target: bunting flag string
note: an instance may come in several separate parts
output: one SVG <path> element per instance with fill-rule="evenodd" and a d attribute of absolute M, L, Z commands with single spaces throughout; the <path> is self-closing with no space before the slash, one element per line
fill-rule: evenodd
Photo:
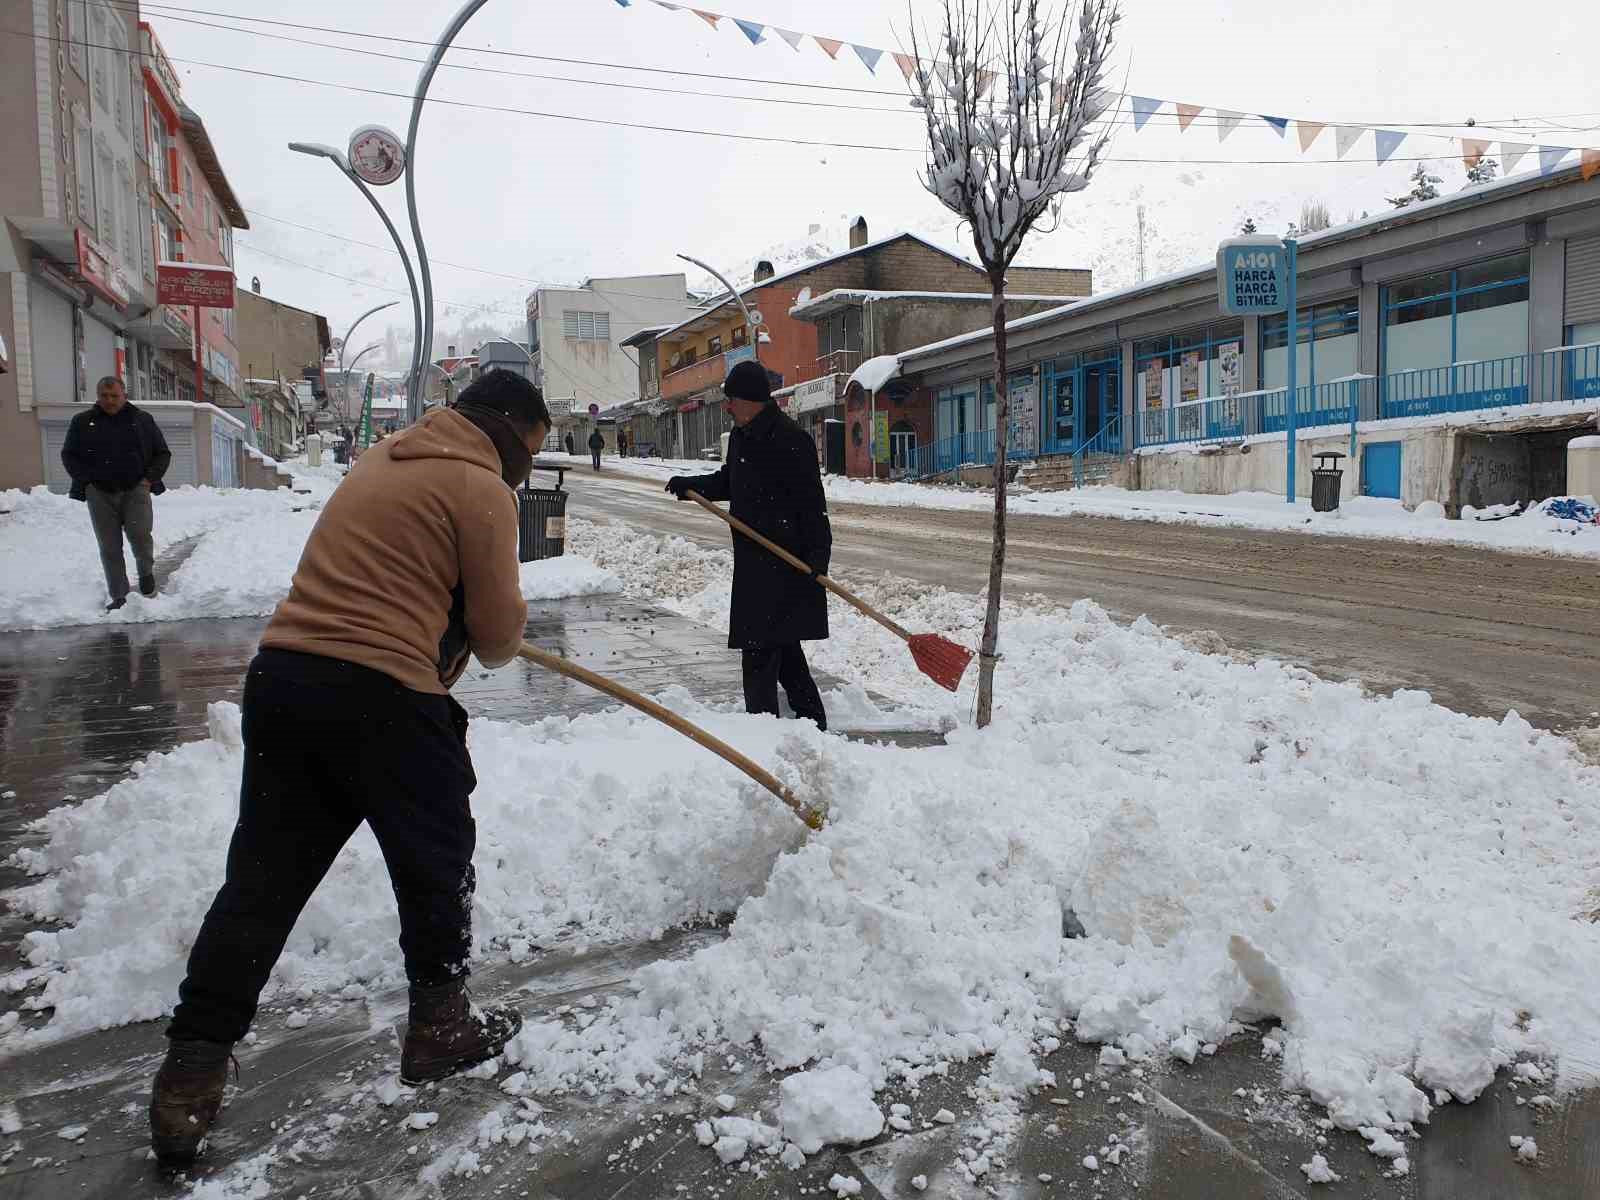
<path fill-rule="evenodd" d="M 1407 131 L 1256 113 L 1257 118 L 1285 141 L 1292 120 L 1300 153 L 1307 154 L 1330 125 L 1334 131 L 1336 160 L 1344 160 L 1365 134 L 1373 134 L 1376 163 L 1387 164 L 1410 135 L 1455 141 L 1464 167 L 1475 168 L 1490 154 L 1494 140 L 1430 133 L 1411 134 Z M 715 30 L 725 18 L 734 24 L 752 47 L 766 43 L 768 31 L 775 33 L 797 54 L 808 37 L 835 63 L 846 44 L 865 69 L 874 76 L 885 54 L 892 59 L 907 84 L 916 83 L 920 64 L 914 55 L 766 24 L 762 21 L 720 13 L 666 0 L 651 0 L 657 7 L 670 12 L 691 12 Z M 1220 145 L 1248 118 L 1245 112 L 1157 97 L 1126 94 L 1133 130 L 1141 133 L 1168 104 L 1173 107 L 1178 133 L 1187 133 L 1209 108 Z M 1539 174 L 1548 176 L 1573 154 L 1578 155 L 1585 181 L 1600 173 L 1600 148 L 1581 148 L 1500 140 L 1498 144 L 1501 170 L 1509 176 L 1528 155 L 1536 150 Z M 925 63 L 948 94 L 954 81 L 948 62 Z M 988 97 L 999 73 L 984 68 L 977 72 L 977 97 Z M 1069 98 L 1064 83 L 1051 80 L 1051 108 L 1059 113 Z M 622 10 L 636 11 L 635 0 L 615 0 Z"/>

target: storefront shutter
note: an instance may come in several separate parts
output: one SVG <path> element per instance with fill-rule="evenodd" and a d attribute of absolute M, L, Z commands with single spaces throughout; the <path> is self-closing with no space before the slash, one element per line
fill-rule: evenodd
<path fill-rule="evenodd" d="M 44 466 L 47 486 L 52 493 L 65 494 L 70 488 L 70 478 L 61 460 L 61 453 L 68 427 L 68 422 L 42 421 L 40 425 L 43 438 Z"/>
<path fill-rule="evenodd" d="M 1565 288 L 1565 325 L 1574 325 L 1600 320 L 1600 235 L 1567 241 Z"/>

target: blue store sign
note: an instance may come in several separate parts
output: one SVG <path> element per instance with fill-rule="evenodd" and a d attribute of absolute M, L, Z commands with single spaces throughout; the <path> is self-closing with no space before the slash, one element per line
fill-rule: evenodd
<path fill-rule="evenodd" d="M 1248 236 L 1222 241 L 1218 251 L 1218 274 L 1219 302 L 1224 311 L 1236 315 L 1269 315 L 1286 311 L 1291 265 L 1284 244 L 1278 239 L 1267 236 Z"/>

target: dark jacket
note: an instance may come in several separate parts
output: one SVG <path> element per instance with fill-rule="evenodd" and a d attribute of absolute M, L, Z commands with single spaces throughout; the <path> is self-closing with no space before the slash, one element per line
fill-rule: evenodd
<path fill-rule="evenodd" d="M 831 533 L 814 440 L 772 402 L 750 423 L 731 431 L 726 462 L 715 474 L 691 478 L 690 487 L 708 499 L 730 501 L 730 513 L 825 574 L 831 557 Z M 732 535 L 735 561 L 729 636 L 730 648 L 751 649 L 828 638 L 826 593 L 820 585 L 738 532 Z"/>
<path fill-rule="evenodd" d="M 575 439 L 570 432 L 565 435 L 564 442 L 566 450 L 569 455 L 575 454 Z"/>
<path fill-rule="evenodd" d="M 597 430 L 591 433 L 587 443 L 589 448 L 593 451 L 602 450 L 605 445 L 603 435 Z"/>
<path fill-rule="evenodd" d="M 70 497 L 83 501 L 89 484 L 108 491 L 126 491 L 149 479 L 153 496 L 165 491 L 162 480 L 172 457 L 155 418 L 129 402 L 114 416 L 109 416 L 97 404 L 75 415 L 70 424 L 61 451 L 62 462 L 72 479 Z"/>

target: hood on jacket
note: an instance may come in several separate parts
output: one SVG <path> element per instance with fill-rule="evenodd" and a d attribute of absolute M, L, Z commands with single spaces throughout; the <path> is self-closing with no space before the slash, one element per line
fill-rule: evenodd
<path fill-rule="evenodd" d="M 498 477 L 502 473 L 500 456 L 490 438 L 469 420 L 451 409 L 437 409 L 423 416 L 419 422 L 387 438 L 391 458 L 398 461 L 425 459 L 454 459 L 482 467 Z"/>

